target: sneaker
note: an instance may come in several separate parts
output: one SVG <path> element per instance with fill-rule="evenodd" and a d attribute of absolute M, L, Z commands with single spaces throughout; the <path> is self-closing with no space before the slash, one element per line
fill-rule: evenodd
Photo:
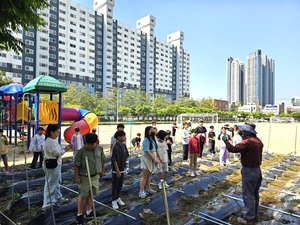
<path fill-rule="evenodd" d="M 169 186 L 166 181 L 164 183 L 166 188 L 170 187 Z"/>
<path fill-rule="evenodd" d="M 146 197 L 146 193 L 143 191 L 141 192 L 139 192 L 139 198 L 143 198 L 142 199 Z"/>
<path fill-rule="evenodd" d="M 190 175 L 191 177 L 195 177 L 195 173 L 192 171 L 191 170 Z"/>
<path fill-rule="evenodd" d="M 228 160 L 226 160 L 226 164 L 230 164 L 232 163 Z"/>
<path fill-rule="evenodd" d="M 162 185 L 160 181 L 158 184 L 158 188 L 161 190 L 162 189 Z"/>
<path fill-rule="evenodd" d="M 84 225 L 83 215 L 82 214 L 76 217 L 76 224 L 79 225 Z"/>
<path fill-rule="evenodd" d="M 198 171 L 194 171 L 194 174 L 197 176 L 201 175 L 199 174 Z"/>
<path fill-rule="evenodd" d="M 89 214 L 85 213 L 84 218 L 88 220 L 91 219 L 95 218 L 94 217 L 94 214 L 92 210 Z"/>
<path fill-rule="evenodd" d="M 199 158 L 199 161 L 204 161 L 204 159 L 203 158 Z"/>
<path fill-rule="evenodd" d="M 117 201 L 117 200 L 113 201 L 112 202 L 112 208 L 115 209 L 119 209 L 119 207 Z"/>
<path fill-rule="evenodd" d="M 156 191 L 151 188 L 147 191 L 145 191 L 149 194 L 153 194 L 158 193 Z"/>
<path fill-rule="evenodd" d="M 62 197 L 56 200 L 59 202 L 67 202 L 69 200 L 66 198 Z"/>
<path fill-rule="evenodd" d="M 124 206 L 126 204 L 120 199 L 122 198 L 119 198 L 116 200 L 117 202 L 120 206 Z"/>

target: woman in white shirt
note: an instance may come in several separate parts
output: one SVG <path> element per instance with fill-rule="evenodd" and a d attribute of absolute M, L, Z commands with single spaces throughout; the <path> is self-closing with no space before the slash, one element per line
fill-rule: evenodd
<path fill-rule="evenodd" d="M 47 168 L 45 161 L 43 166 L 46 174 L 45 178 L 44 195 L 44 200 L 42 209 L 45 210 L 52 205 L 60 201 L 65 201 L 66 199 L 62 197 L 62 195 L 60 191 L 60 187 L 59 183 L 61 180 L 61 168 L 62 160 L 61 156 L 67 151 L 73 149 L 73 145 L 70 145 L 63 147 L 59 144 L 57 139 L 60 133 L 60 129 L 57 125 L 49 124 L 46 131 L 46 137 L 44 147 L 44 153 L 45 159 L 57 159 L 57 166 L 54 168 Z"/>

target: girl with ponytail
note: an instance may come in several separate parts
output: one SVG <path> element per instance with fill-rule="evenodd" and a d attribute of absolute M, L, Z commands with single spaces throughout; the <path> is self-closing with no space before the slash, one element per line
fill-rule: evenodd
<path fill-rule="evenodd" d="M 51 206 L 51 202 L 53 204 L 63 201 L 67 200 L 61 196 L 60 188 L 59 183 L 61 179 L 61 170 L 62 160 L 61 156 L 66 152 L 74 148 L 70 145 L 64 147 L 59 144 L 57 139 L 60 134 L 60 126 L 53 124 L 49 124 L 46 131 L 44 149 L 44 157 L 47 159 L 52 159 L 57 160 L 57 166 L 54 168 L 46 168 L 45 162 L 43 166 L 46 174 L 45 178 L 44 195 L 43 207 L 41 209 L 45 210 Z"/>

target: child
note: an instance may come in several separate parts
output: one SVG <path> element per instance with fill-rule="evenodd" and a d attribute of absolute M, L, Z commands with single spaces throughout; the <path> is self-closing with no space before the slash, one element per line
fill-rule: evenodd
<path fill-rule="evenodd" d="M 80 130 L 77 126 L 75 129 L 75 133 L 73 135 L 71 139 L 71 143 L 74 147 L 73 156 L 73 162 L 76 156 L 77 151 L 83 147 L 84 146 L 84 142 L 83 137 L 80 133 Z"/>
<path fill-rule="evenodd" d="M 188 128 L 188 124 L 186 122 L 184 123 L 183 124 L 182 137 L 183 153 L 183 161 L 186 161 L 188 158 L 188 146 L 190 134 L 190 132 Z"/>
<path fill-rule="evenodd" d="M 7 155 L 8 151 L 7 147 L 8 143 L 7 137 L 3 134 L 3 129 L 0 129 L 0 151 L 1 157 L 4 163 L 6 173 L 8 176 L 9 172 L 8 163 L 8 159 Z"/>
<path fill-rule="evenodd" d="M 114 138 L 118 141 L 113 145 L 111 158 L 112 172 L 112 205 L 113 209 L 117 209 L 120 207 L 117 205 L 123 206 L 126 204 L 121 200 L 120 195 L 120 194 L 123 184 L 124 175 L 126 167 L 126 161 L 128 160 L 129 154 L 126 146 L 124 143 L 126 139 L 126 135 L 124 131 L 123 130 L 119 130 L 115 133 Z"/>
<path fill-rule="evenodd" d="M 31 167 L 29 168 L 36 169 L 36 165 L 39 157 L 40 162 L 39 164 L 39 168 L 43 167 L 42 166 L 43 160 L 43 156 L 42 152 L 45 141 L 45 135 L 42 133 L 46 130 L 42 127 L 39 127 L 38 130 L 37 134 L 32 138 L 30 145 L 28 150 L 30 151 L 34 150 L 34 156 L 31 165 Z"/>
<path fill-rule="evenodd" d="M 209 126 L 210 130 L 208 134 L 209 144 L 209 151 L 212 156 L 215 156 L 215 135 L 216 137 L 214 130 L 214 126 L 210 126 L 210 128 Z"/>
<path fill-rule="evenodd" d="M 188 150 L 190 157 L 190 165 L 189 163 L 190 170 L 190 174 L 193 178 L 196 175 L 200 175 L 197 171 L 196 166 L 197 168 L 197 158 L 200 152 L 199 141 L 198 133 L 196 129 L 192 129 L 191 133 L 192 137 L 189 138 L 188 149 Z"/>
<path fill-rule="evenodd" d="M 168 158 L 169 162 L 168 165 L 170 166 L 172 162 L 171 153 L 172 155 L 172 150 L 173 140 L 171 136 L 171 132 L 172 131 L 168 130 L 166 132 L 166 140 L 168 148 Z"/>
<path fill-rule="evenodd" d="M 75 181 L 78 185 L 79 198 L 78 201 L 78 211 L 76 219 L 77 224 L 84 224 L 82 212 L 85 204 L 86 204 L 86 212 L 84 216 L 85 219 L 93 219 L 92 204 L 93 200 L 90 191 L 89 179 L 86 164 L 86 157 L 88 158 L 88 162 L 89 166 L 91 182 L 93 192 L 93 196 L 98 194 L 99 190 L 99 174 L 101 178 L 105 173 L 104 167 L 105 163 L 105 157 L 102 146 L 97 145 L 98 136 L 95 134 L 90 133 L 86 135 L 86 145 L 77 152 L 74 163 L 74 169 Z"/>
<path fill-rule="evenodd" d="M 162 173 L 164 173 L 163 178 L 165 185 L 165 187 L 169 187 L 166 180 L 167 179 L 168 171 L 168 161 L 169 163 L 168 156 L 168 148 L 167 143 L 165 140 L 166 135 L 167 135 L 165 131 L 161 130 L 157 133 L 157 140 L 158 138 L 157 145 L 157 151 L 159 152 L 160 158 L 160 163 L 158 166 L 158 185 L 159 189 L 162 189 L 161 181 L 161 177 Z"/>
<path fill-rule="evenodd" d="M 230 138 L 230 136 L 226 134 L 226 128 L 224 125 L 221 129 L 221 135 L 220 133 L 218 137 L 219 143 L 218 141 L 219 158 L 220 166 L 226 166 L 226 162 L 227 164 L 229 161 L 228 159 L 229 155 L 228 151 L 224 142 L 222 139 L 223 136 L 226 135 Z"/>
<path fill-rule="evenodd" d="M 172 126 L 172 136 L 175 143 L 176 128 L 177 129 L 178 128 L 175 122 L 174 122 Z"/>
<path fill-rule="evenodd" d="M 133 151 L 140 150 L 141 135 L 140 133 L 137 133 L 137 136 L 131 140 L 132 145 L 134 146 Z"/>

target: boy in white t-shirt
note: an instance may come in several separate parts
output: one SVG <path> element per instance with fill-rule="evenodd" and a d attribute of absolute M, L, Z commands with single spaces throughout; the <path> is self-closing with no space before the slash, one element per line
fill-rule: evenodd
<path fill-rule="evenodd" d="M 168 148 L 167 143 L 165 140 L 165 138 L 167 134 L 165 131 L 161 130 L 156 135 L 158 141 L 157 142 L 157 151 L 159 152 L 160 158 L 160 162 L 158 165 L 158 185 L 159 189 L 162 189 L 161 180 L 162 174 L 163 172 L 163 178 L 165 185 L 165 187 L 169 187 L 166 180 L 167 179 L 168 171 L 168 161 L 169 163 L 168 156 Z"/>

